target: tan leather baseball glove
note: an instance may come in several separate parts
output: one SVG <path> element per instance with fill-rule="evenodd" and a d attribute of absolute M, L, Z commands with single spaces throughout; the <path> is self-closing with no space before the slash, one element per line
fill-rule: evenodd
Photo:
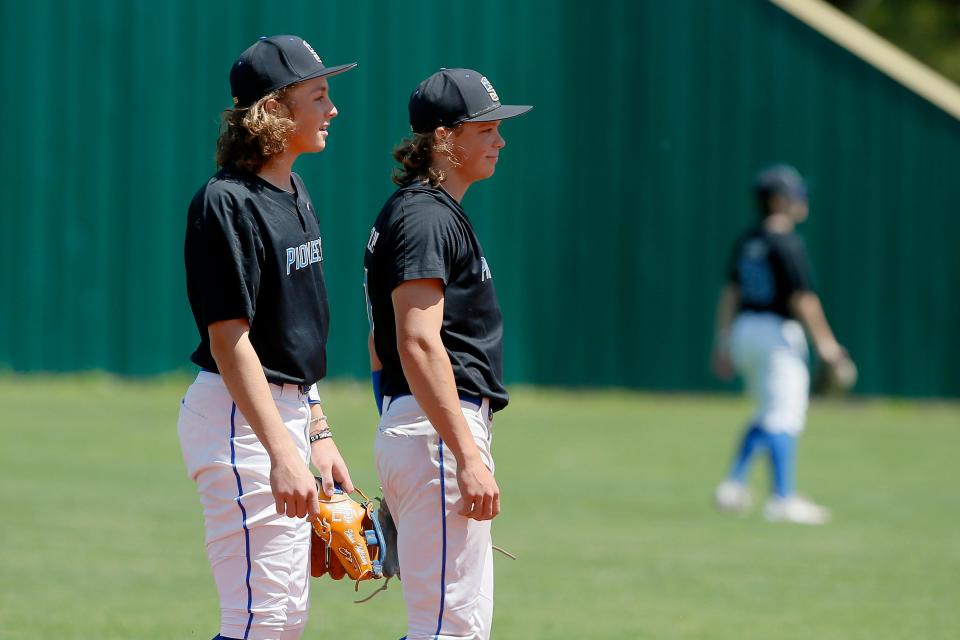
<path fill-rule="evenodd" d="M 387 554 L 387 544 L 381 529 L 373 503 L 361 490 L 355 491 L 364 499 L 359 504 L 338 486 L 332 496 L 324 495 L 319 477 L 317 480 L 320 510 L 312 525 L 311 576 L 316 577 L 327 575 L 338 581 L 348 574 L 355 583 L 355 590 L 359 588 L 359 581 L 382 578 L 384 574 L 382 559 Z"/>

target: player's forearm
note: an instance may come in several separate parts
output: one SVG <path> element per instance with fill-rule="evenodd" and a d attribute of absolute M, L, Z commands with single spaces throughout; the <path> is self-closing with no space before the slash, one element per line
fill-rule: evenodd
<path fill-rule="evenodd" d="M 270 457 L 272 464 L 285 460 L 299 458 L 296 448 L 285 427 L 274 402 L 258 356 L 249 341 L 248 331 L 235 327 L 222 327 L 216 328 L 212 326 L 210 332 L 212 353 L 224 382 L 235 404 L 245 417 Z"/>
<path fill-rule="evenodd" d="M 431 423 L 460 464 L 479 457 L 479 452 L 462 412 L 451 363 L 439 335 L 433 336 L 401 334 L 398 338 L 398 350 L 405 377 L 417 401 L 424 410 Z"/>
<path fill-rule="evenodd" d="M 729 334 L 739 303 L 739 289 L 736 284 L 729 283 L 722 289 L 718 299 L 715 317 L 715 327 L 714 344 L 719 347 L 725 344 L 728 340 Z"/>
<path fill-rule="evenodd" d="M 791 308 L 795 316 L 799 320 L 813 340 L 818 355 L 822 360 L 833 361 L 841 355 L 841 349 L 829 325 L 818 296 L 810 291 L 795 293 L 790 300 Z"/>
<path fill-rule="evenodd" d="M 308 432 L 312 438 L 315 434 L 323 438 L 310 441 L 311 453 L 311 458 L 314 463 L 319 460 L 322 449 L 326 444 L 323 440 L 332 439 L 333 435 L 324 410 L 320 403 L 310 404 L 310 422 Z"/>
<path fill-rule="evenodd" d="M 321 404 L 319 403 L 310 404 L 310 411 L 311 419 L 309 432 L 313 433 L 330 427 L 326 421 L 326 416 Z"/>

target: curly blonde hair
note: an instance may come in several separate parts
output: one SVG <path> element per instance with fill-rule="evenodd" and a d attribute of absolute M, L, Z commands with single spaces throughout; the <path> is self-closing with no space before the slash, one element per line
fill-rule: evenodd
<path fill-rule="evenodd" d="M 271 92 L 246 108 L 237 107 L 224 110 L 221 116 L 221 131 L 217 142 L 216 161 L 218 167 L 232 168 L 257 174 L 270 158 L 284 151 L 288 136 L 294 131 L 296 126 L 291 116 L 292 112 L 288 100 L 289 86 L 277 91 Z M 268 100 L 276 100 L 279 104 L 279 109 L 270 114 L 265 107 Z"/>
<path fill-rule="evenodd" d="M 414 180 L 436 187 L 443 183 L 446 179 L 446 171 L 433 167 L 434 154 L 440 154 L 445 155 L 453 166 L 460 166 L 460 161 L 454 151 L 454 146 L 452 142 L 453 134 L 457 132 L 462 125 L 457 125 L 452 128 L 452 134 L 439 141 L 434 131 L 426 133 L 414 133 L 408 138 L 403 139 L 393 150 L 392 156 L 401 166 L 393 168 L 392 179 L 395 184 L 402 185 Z"/>

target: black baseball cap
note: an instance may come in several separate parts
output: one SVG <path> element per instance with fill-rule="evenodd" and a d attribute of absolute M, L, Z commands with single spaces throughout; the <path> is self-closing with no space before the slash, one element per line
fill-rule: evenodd
<path fill-rule="evenodd" d="M 271 92 L 301 81 L 339 74 L 355 67 L 357 62 L 329 67 L 325 66 L 315 50 L 302 38 L 291 35 L 279 35 L 270 37 L 262 37 L 242 53 L 231 68 L 230 82 L 234 105 L 238 107 L 248 107 L 259 99 Z"/>
<path fill-rule="evenodd" d="M 796 168 L 785 164 L 776 164 L 764 168 L 754 177 L 754 188 L 757 193 L 768 197 L 772 195 L 781 195 L 796 200 L 807 200 L 808 195 L 807 186 L 802 176 Z"/>
<path fill-rule="evenodd" d="M 496 92 L 486 77 L 474 70 L 461 68 L 449 69 L 444 68 L 429 77 L 418 85 L 411 95 L 408 104 L 410 123 L 414 133 L 427 133 L 440 126 L 452 127 L 463 122 L 485 122 L 508 119 L 525 113 L 534 107 L 527 105 L 502 105 Z"/>

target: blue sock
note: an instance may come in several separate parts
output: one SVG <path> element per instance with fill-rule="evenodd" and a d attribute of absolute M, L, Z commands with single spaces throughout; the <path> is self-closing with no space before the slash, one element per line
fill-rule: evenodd
<path fill-rule="evenodd" d="M 773 491 L 777 497 L 784 498 L 793 494 L 795 489 L 796 436 L 784 433 L 769 433 L 768 438 L 770 450 Z"/>
<path fill-rule="evenodd" d="M 744 433 L 733 467 L 729 475 L 730 479 L 745 485 L 751 461 L 755 454 L 757 447 L 765 442 L 768 434 L 757 425 L 751 425 Z"/>

